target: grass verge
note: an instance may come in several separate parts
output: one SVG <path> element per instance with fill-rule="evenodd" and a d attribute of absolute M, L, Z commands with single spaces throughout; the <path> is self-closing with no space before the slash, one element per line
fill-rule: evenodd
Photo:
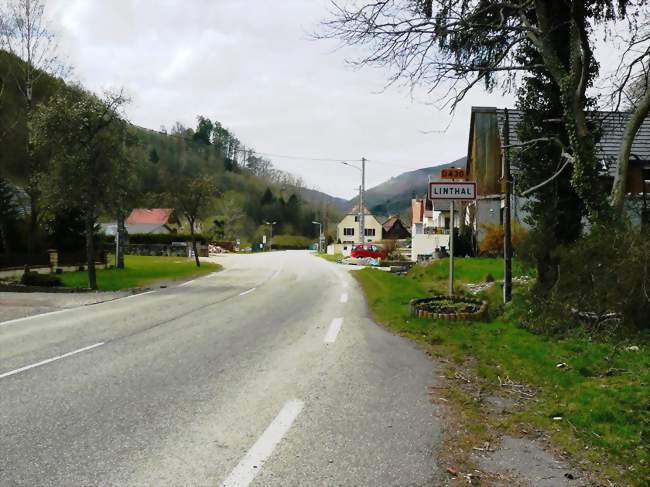
<path fill-rule="evenodd" d="M 331 255 L 326 253 L 315 253 L 313 254 L 317 256 L 331 262 L 337 262 L 338 260 L 343 258 L 343 255 L 339 253 Z"/>
<path fill-rule="evenodd" d="M 369 268 L 353 273 L 364 289 L 370 309 L 376 321 L 398 333 L 422 343 L 434 354 L 448 360 L 449 372 L 469 369 L 473 379 L 490 393 L 498 394 L 504 389 L 503 382 L 524 385 L 531 396 L 518 404 L 509 415 L 490 418 L 478 410 L 476 401 L 470 400 L 462 388 L 450 388 L 445 398 L 455 406 L 469 433 L 463 440 L 468 448 L 481 445 L 490 429 L 521 435 L 522 430 L 538 429 L 547 433 L 552 443 L 566 452 L 586 470 L 624 485 L 643 485 L 650 476 L 650 453 L 647 445 L 650 440 L 650 351 L 647 343 L 634 343 L 641 348 L 637 351 L 627 350 L 626 344 L 593 341 L 588 336 L 556 339 L 531 333 L 500 317 L 488 323 L 435 322 L 411 317 L 407 304 L 412 298 L 428 296 L 432 289 L 444 288 L 448 263 L 438 262 L 425 268 L 417 266 L 404 278 Z M 461 284 L 491 273 L 496 280 L 502 277 L 498 261 L 485 259 L 458 259 L 458 280 Z M 492 302 L 498 300 L 498 285 L 483 295 Z"/>
<path fill-rule="evenodd" d="M 125 269 L 118 269 L 114 268 L 97 270 L 97 279 L 99 291 L 113 291 L 146 286 L 162 281 L 170 281 L 200 276 L 219 270 L 222 266 L 214 263 L 202 262 L 198 269 L 193 259 L 178 257 L 137 256 L 127 255 L 125 259 Z M 87 288 L 87 271 L 64 273 L 60 275 L 65 287 Z"/>

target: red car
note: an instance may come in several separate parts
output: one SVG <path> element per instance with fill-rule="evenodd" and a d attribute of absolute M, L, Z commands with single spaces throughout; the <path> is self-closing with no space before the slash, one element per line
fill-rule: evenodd
<path fill-rule="evenodd" d="M 351 251 L 351 256 L 354 258 L 366 258 L 368 257 L 378 259 L 386 259 L 387 255 L 383 248 L 378 245 L 370 243 L 364 244 L 358 244 L 354 245 Z"/>

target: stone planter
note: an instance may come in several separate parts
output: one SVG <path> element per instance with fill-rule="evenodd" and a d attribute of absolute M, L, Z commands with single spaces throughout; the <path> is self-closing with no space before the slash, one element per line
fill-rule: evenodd
<path fill-rule="evenodd" d="M 487 314 L 488 302 L 471 298 L 446 296 L 433 296 L 433 297 L 414 299 L 410 301 L 410 306 L 411 314 L 418 317 L 435 320 L 454 321 L 478 321 L 484 319 Z M 437 312 L 429 308 L 435 308 L 436 303 L 444 301 L 451 301 L 455 303 L 463 303 L 473 308 L 471 311 L 461 311 L 455 312 L 443 311 Z"/>

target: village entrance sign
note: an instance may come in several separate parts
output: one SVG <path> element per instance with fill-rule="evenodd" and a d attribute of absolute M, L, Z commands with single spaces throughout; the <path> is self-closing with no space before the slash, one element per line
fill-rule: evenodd
<path fill-rule="evenodd" d="M 462 181 L 454 181 L 457 179 L 464 179 L 465 175 L 465 171 L 461 169 L 452 168 L 441 171 L 441 180 L 437 181 L 429 181 L 428 192 L 429 199 L 433 201 L 450 201 L 450 234 L 449 243 L 450 265 L 449 295 L 454 296 L 454 224 L 455 202 L 472 201 L 476 200 L 476 182 Z M 464 214 L 459 216 L 463 218 Z"/>

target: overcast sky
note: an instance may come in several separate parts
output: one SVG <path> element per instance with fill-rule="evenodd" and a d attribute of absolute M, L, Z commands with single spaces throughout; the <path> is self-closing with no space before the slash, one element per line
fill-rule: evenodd
<path fill-rule="evenodd" d="M 314 158 L 368 159 L 367 188 L 405 171 L 448 162 L 466 155 L 470 106 L 504 106 L 512 100 L 477 90 L 458 108 L 453 120 L 446 109 L 439 110 L 431 104 L 434 98 L 416 93 L 414 101 L 408 88 L 392 87 L 384 91 L 387 75 L 382 69 L 354 70 L 344 60 L 355 52 L 339 48 L 335 42 L 314 41 L 309 36 L 328 15 L 328 0 L 47 0 L 48 16 L 59 35 L 61 53 L 74 69 L 72 77 L 93 91 L 124 86 L 133 100 L 127 112 L 132 122 L 150 128 L 171 127 L 176 120 L 193 127 L 198 114 L 217 120 L 233 131 L 245 145 L 264 153 L 304 156 Z M 341 164 L 304 161 L 272 157 L 275 166 L 303 177 L 306 185 L 346 199 L 355 195 L 359 184 L 359 172 Z M 448 128 L 444 133 L 423 133 Z"/>

